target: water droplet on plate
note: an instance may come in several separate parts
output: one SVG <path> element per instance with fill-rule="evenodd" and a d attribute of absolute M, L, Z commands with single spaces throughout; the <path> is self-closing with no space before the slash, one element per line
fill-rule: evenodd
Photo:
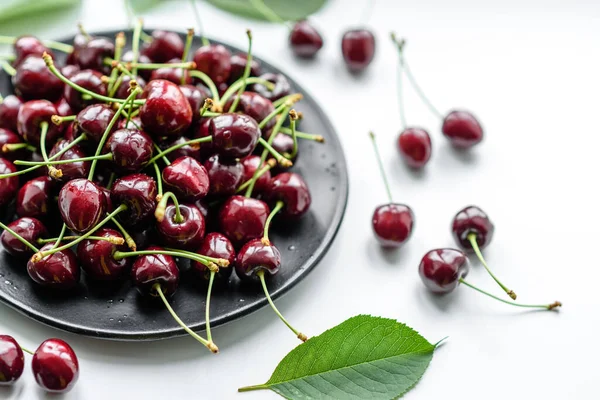
<path fill-rule="evenodd" d="M 288 250 L 293 251 L 297 248 L 293 245 L 289 245 L 291 246 L 288 246 Z"/>
<path fill-rule="evenodd" d="M 109 318 L 109 321 L 114 321 L 114 318 Z"/>
<path fill-rule="evenodd" d="M 123 303 L 124 301 L 124 299 L 119 299 L 119 303 Z"/>
<path fill-rule="evenodd" d="M 12 284 L 12 282 L 8 280 L 7 281 L 6 279 L 4 283 L 10 285 Z"/>

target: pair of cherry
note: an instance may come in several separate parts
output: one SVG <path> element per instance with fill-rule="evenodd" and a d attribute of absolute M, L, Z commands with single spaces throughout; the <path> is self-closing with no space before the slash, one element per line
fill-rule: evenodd
<path fill-rule="evenodd" d="M 21 376 L 25 367 L 24 351 L 32 355 L 31 367 L 36 381 L 41 388 L 50 393 L 63 393 L 72 389 L 79 377 L 79 367 L 78 360 L 74 351 L 64 340 L 54 338 L 46 340 L 33 352 L 22 348 L 13 337 L 6 335 L 0 335 L 0 386 L 6 386 L 14 384 Z"/>

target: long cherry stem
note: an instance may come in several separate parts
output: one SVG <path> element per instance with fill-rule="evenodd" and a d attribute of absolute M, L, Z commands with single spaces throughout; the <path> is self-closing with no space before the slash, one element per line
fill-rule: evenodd
<path fill-rule="evenodd" d="M 161 157 L 163 161 L 166 165 L 170 165 L 171 163 L 169 159 L 165 156 L 164 155 Z M 163 152 L 162 151 L 162 150 L 155 142 L 154 145 L 154 149 L 159 153 Z M 155 163 L 154 163 L 155 165 L 157 164 Z"/>
<path fill-rule="evenodd" d="M 49 40 L 42 40 L 42 43 L 48 48 L 56 50 L 67 53 L 73 52 L 73 46 L 60 42 Z M 14 44 L 14 43 L 18 37 L 0 35 L 0 43 L 7 44 Z"/>
<path fill-rule="evenodd" d="M 130 250 L 135 251 L 137 250 L 137 245 L 134 240 L 125 228 L 120 224 L 116 218 L 111 218 L 112 221 L 123 236 L 126 244 Z"/>
<path fill-rule="evenodd" d="M 227 267 L 230 265 L 227 259 L 211 257 L 196 253 L 187 250 L 170 248 L 165 248 L 165 250 L 179 253 L 181 257 L 182 256 L 189 255 L 192 259 L 197 261 L 202 259 L 201 263 L 212 268 L 209 269 L 219 272 L 209 263 L 213 263 L 220 267 Z"/>
<path fill-rule="evenodd" d="M 58 236 L 56 241 L 52 247 L 52 249 L 53 249 L 59 246 L 63 239 L 65 235 L 67 227 L 65 223 L 63 223 L 61 230 L 61 231 Z"/>
<path fill-rule="evenodd" d="M 404 57 L 403 53 L 401 54 L 402 60 L 402 64 L 404 72 L 409 81 L 423 102 L 432 113 L 442 120 L 443 116 L 433 105 L 430 101 L 426 96 L 421 88 L 416 81 Z"/>
<path fill-rule="evenodd" d="M 34 161 L 15 160 L 14 165 L 36 166 L 48 166 L 65 164 L 69 164 L 79 162 L 93 161 L 104 160 L 112 160 L 112 154 L 108 153 L 102 155 L 96 156 L 83 157 L 79 158 L 62 160 Z"/>
<path fill-rule="evenodd" d="M 22 346 L 20 346 L 21 350 L 26 353 L 33 356 L 34 354 L 34 352 Z"/>
<path fill-rule="evenodd" d="M 120 32 L 116 35 L 115 42 L 115 57 L 114 57 L 116 61 L 120 61 L 123 49 L 126 43 L 124 32 Z M 116 80 L 117 80 L 118 69 L 116 66 L 112 68 L 110 78 L 109 77 L 108 93 L 111 93 L 113 88 L 117 84 Z"/>
<path fill-rule="evenodd" d="M 264 244 L 270 243 L 269 242 L 269 230 L 272 220 L 274 217 L 284 206 L 285 205 L 283 201 L 279 200 L 271 211 L 266 220 L 264 228 L 263 239 Z"/>
<path fill-rule="evenodd" d="M 216 272 L 211 270 L 206 297 L 205 310 L 205 318 L 206 328 L 207 340 L 212 343 L 212 337 L 210 325 L 210 305 L 212 289 Z"/>
<path fill-rule="evenodd" d="M 175 214 L 173 222 L 180 223 L 184 222 L 184 218 L 182 216 L 180 212 L 180 206 L 176 196 L 173 192 L 166 192 L 162 197 L 157 206 L 155 212 L 155 216 L 158 222 L 163 221 L 165 213 L 166 208 L 169 198 L 172 199 L 175 207 Z"/>
<path fill-rule="evenodd" d="M 236 193 L 240 193 L 244 191 L 252 182 L 254 182 L 258 179 L 265 173 L 277 165 L 276 161 L 274 159 L 270 159 L 259 171 L 248 180 L 241 185 L 240 185 L 236 191 Z"/>
<path fill-rule="evenodd" d="M 137 251 L 125 252 L 117 251 L 113 253 L 113 258 L 118 261 L 124 258 L 137 256 L 144 255 L 169 255 L 175 257 L 181 257 L 190 259 L 201 263 L 206 266 L 212 271 L 218 272 L 219 267 L 217 263 L 208 260 L 204 257 L 194 253 L 186 251 L 182 251 L 178 249 L 165 249 L 163 250 L 141 250 Z"/>
<path fill-rule="evenodd" d="M 220 105 L 223 106 L 226 104 L 230 97 L 232 97 L 234 93 L 238 92 L 240 87 L 244 86 L 244 82 L 241 78 L 236 81 L 227 89 L 223 95 L 220 100 Z M 265 79 L 258 77 L 248 77 L 245 82 L 248 84 L 261 84 L 268 88 L 269 90 L 273 90 L 275 86 L 273 83 Z"/>
<path fill-rule="evenodd" d="M 157 163 L 153 163 L 152 165 L 153 165 L 155 172 L 156 176 L 157 188 L 158 193 L 157 194 L 157 199 L 162 199 L 163 193 L 162 179 L 162 175 Z"/>
<path fill-rule="evenodd" d="M 176 150 L 187 145 L 194 144 L 210 142 L 212 141 L 212 137 L 210 136 L 208 137 L 203 137 L 186 141 L 172 146 L 162 151 L 149 160 L 148 164 L 154 163 L 157 160 Z"/>
<path fill-rule="evenodd" d="M 298 150 L 298 144 L 296 130 L 296 122 L 298 119 L 298 115 L 296 111 L 294 110 L 290 110 L 289 114 L 290 122 L 291 136 L 293 140 L 293 146 L 292 153 L 288 155 L 286 155 L 288 158 L 293 159 L 296 157 Z"/>
<path fill-rule="evenodd" d="M 390 203 L 392 203 L 393 199 L 390 188 L 382 161 L 378 148 L 375 136 L 376 135 L 372 132 L 369 133 L 371 139 L 378 164 L 380 171 L 381 175 L 383 179 L 388 196 Z"/>
<path fill-rule="evenodd" d="M 275 149 L 272 147 L 270 143 L 265 140 L 261 137 L 259 137 L 259 143 L 261 143 L 265 148 L 276 160 L 282 167 L 290 167 L 293 165 L 292 161 L 291 161 L 285 157 Z"/>
<path fill-rule="evenodd" d="M 234 113 L 239 103 L 242 94 L 245 90 L 247 86 L 247 80 L 250 75 L 251 70 L 252 56 L 252 34 L 249 28 L 246 32 L 248 39 L 248 45 L 247 58 L 245 67 L 243 75 L 241 79 L 243 83 L 240 87 L 234 100 L 228 111 L 230 113 Z"/>
<path fill-rule="evenodd" d="M 198 28 L 198 32 L 201 38 L 202 44 L 204 46 L 209 46 L 210 44 L 209 40 L 205 37 L 204 32 L 203 26 L 199 11 L 195 0 L 190 0 L 194 14 L 196 22 Z"/>
<path fill-rule="evenodd" d="M 315 141 L 320 143 L 324 143 L 325 141 L 324 137 L 321 135 L 308 133 L 296 130 L 295 133 L 297 137 L 297 138 L 302 139 Z M 292 132 L 291 128 L 287 127 L 280 127 L 280 132 L 285 134 L 289 136 L 292 136 Z"/>
<path fill-rule="evenodd" d="M 90 236 L 86 239 L 90 240 L 105 241 L 118 245 L 121 245 L 125 243 L 124 239 L 116 236 L 110 236 L 106 237 L 100 236 Z M 58 241 L 58 238 L 52 238 L 44 239 L 40 238 L 36 240 L 38 244 L 43 244 L 50 243 Z M 78 239 L 81 236 L 63 236 L 61 241 L 69 241 Z"/>
<path fill-rule="evenodd" d="M 499 281 L 499 280 L 492 272 L 488 266 L 480 250 L 479 246 L 477 242 L 477 234 L 473 233 L 469 233 L 467 237 L 475 253 L 482 264 L 489 274 L 500 287 L 514 300 L 516 300 L 517 296 L 514 291 L 509 289 Z"/>
<path fill-rule="evenodd" d="M 132 40 L 132 53 L 133 51 L 132 63 L 135 63 L 131 71 L 134 77 L 137 77 L 137 65 L 139 58 L 140 52 L 139 54 L 139 49 L 140 35 L 142 30 L 143 22 L 142 18 L 138 18 L 135 25 Z"/>
<path fill-rule="evenodd" d="M 187 32 L 185 45 L 183 54 L 181 60 L 186 63 L 189 53 L 192 43 L 194 35 L 194 29 L 190 28 Z M 184 73 L 182 73 L 181 76 L 180 84 L 183 85 L 185 84 L 185 79 L 186 77 Z"/>
<path fill-rule="evenodd" d="M 498 297 L 487 292 L 467 282 L 463 278 L 459 278 L 459 282 L 487 296 L 495 299 L 499 301 L 513 306 L 527 308 L 539 308 L 543 309 L 552 310 L 558 307 L 562 307 L 562 303 L 558 301 L 550 304 L 540 305 L 524 304 L 512 302 Z"/>
<path fill-rule="evenodd" d="M 220 104 L 219 96 L 219 92 L 215 84 L 209 76 L 201 71 L 194 70 L 189 72 L 190 76 L 194 78 L 200 79 L 208 88 L 212 94 L 212 97 L 216 104 Z"/>
<path fill-rule="evenodd" d="M 392 33 L 391 37 L 398 50 L 398 56 L 399 58 L 397 68 L 397 97 L 399 116 L 402 130 L 404 130 L 407 126 L 405 115 L 403 97 L 402 77 L 403 71 L 403 48 L 406 41 L 402 40 L 398 41 L 394 33 Z"/>
<path fill-rule="evenodd" d="M 0 60 L 0 65 L 1 65 L 3 70 L 10 76 L 12 77 L 12 76 L 16 75 L 16 69 L 12 67 L 8 61 L 4 60 Z"/>
<path fill-rule="evenodd" d="M 0 223 L 0 228 L 4 229 L 5 230 L 15 237 L 15 238 L 28 247 L 35 253 L 39 253 L 39 249 L 37 248 L 32 244 L 20 235 L 10 228 L 1 222 Z"/>

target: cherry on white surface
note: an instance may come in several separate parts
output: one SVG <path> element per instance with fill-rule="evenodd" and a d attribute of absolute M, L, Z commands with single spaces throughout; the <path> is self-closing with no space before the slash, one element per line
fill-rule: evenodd
<path fill-rule="evenodd" d="M 254 54 L 287 72 L 321 102 L 342 140 L 350 168 L 350 195 L 346 217 L 335 243 L 318 268 L 276 304 L 301 331 L 313 336 L 360 312 L 398 319 L 412 326 L 433 343 L 448 335 L 448 342 L 436 352 L 427 373 L 406 399 L 449 398 L 503 400 L 507 398 L 592 399 L 597 395 L 599 349 L 595 344 L 600 318 L 597 284 L 600 274 L 596 252 L 600 219 L 598 186 L 600 128 L 597 116 L 600 96 L 599 4 L 583 0 L 570 1 L 518 0 L 483 2 L 472 0 L 406 2 L 377 0 L 370 23 L 378 41 L 375 59 L 366 72 L 358 78 L 347 73 L 340 52 L 340 36 L 351 24 L 360 20 L 361 8 L 342 0 L 335 0 L 311 19 L 324 37 L 325 45 L 313 61 L 297 60 L 289 49 L 285 27 L 234 17 L 199 1 L 204 28 L 209 36 L 246 48 L 245 28 L 253 29 Z M 279 398 L 270 392 L 236 393 L 238 387 L 265 382 L 279 361 L 298 343 L 268 307 L 241 320 L 212 330 L 221 353 L 215 357 L 189 337 L 150 343 L 117 343 L 81 337 L 46 327 L 0 305 L 0 332 L 12 335 L 26 347 L 35 349 L 47 337 L 61 337 L 74 347 L 80 362 L 80 380 L 64 400 L 85 399 L 167 398 L 248 399 Z M 519 302 L 548 303 L 559 299 L 565 306 L 558 312 L 525 311 L 501 304 L 463 287 L 443 298 L 428 294 L 417 275 L 419 260 L 429 249 L 454 245 L 450 232 L 450 221 L 458 209 L 474 203 L 486 211 L 497 227 L 493 241 L 484 253 L 489 264 L 519 295 Z M 443 113 L 457 106 L 473 112 L 486 130 L 483 142 L 466 153 L 455 152 L 440 132 L 441 122 L 431 115 L 409 86 L 404 84 L 407 124 L 425 127 L 433 137 L 432 158 L 421 175 L 404 167 L 395 145 L 399 127 L 395 85 L 397 53 L 388 36 L 391 30 L 406 38 L 405 57 L 425 93 Z M 367 137 L 370 129 L 377 135 L 395 199 L 412 206 L 417 219 L 412 239 L 398 252 L 383 252 L 376 244 L 369 225 L 373 209 L 387 199 Z M 80 10 L 28 26 L 0 27 L 1 34 L 33 33 L 45 39 L 74 34 L 78 20 L 90 31 L 125 28 L 127 19 L 122 0 L 84 1 Z M 188 0 L 170 0 L 144 14 L 145 26 L 184 30 L 195 24 Z M 0 388 L 0 399 L 44 399 L 31 374 L 29 355 L 25 372 L 15 389 Z M 468 280 L 496 293 L 498 288 L 475 261 Z"/>

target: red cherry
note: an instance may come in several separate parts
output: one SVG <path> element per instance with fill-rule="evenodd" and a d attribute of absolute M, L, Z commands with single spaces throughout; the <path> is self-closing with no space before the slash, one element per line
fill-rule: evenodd
<path fill-rule="evenodd" d="M 24 355 L 20 346 L 13 337 L 6 335 L 0 335 L 0 386 L 9 386 L 16 382 L 22 375 L 24 368 Z"/>
<path fill-rule="evenodd" d="M 19 180 L 18 176 L 12 176 L 4 179 L 0 179 L 0 208 L 12 202 L 19 187 Z M 10 161 L 4 158 L 0 158 L 0 174 L 4 174 L 13 173 L 17 171 L 16 166 Z"/>
<path fill-rule="evenodd" d="M 225 259 L 229 262 L 229 267 L 220 267 L 216 277 L 221 283 L 225 283 L 229 278 L 234 267 L 235 255 L 234 247 L 228 238 L 222 234 L 213 232 L 206 235 L 201 245 L 196 253 L 209 257 Z M 205 280 L 209 280 L 210 276 L 210 270 L 203 264 L 193 260 L 191 263 L 192 268 Z"/>
<path fill-rule="evenodd" d="M 38 239 L 47 237 L 47 231 L 42 222 L 35 218 L 23 217 L 12 222 L 7 226 L 31 244 L 35 245 Z M 31 256 L 33 253 L 31 249 L 6 230 L 0 235 L 0 240 L 5 250 L 10 254 L 14 256 Z"/>
<path fill-rule="evenodd" d="M 244 72 L 247 62 L 247 54 L 243 53 L 237 53 L 232 55 L 230 59 L 231 69 L 229 78 L 228 82 L 231 84 L 239 79 L 243 77 Z M 251 69 L 250 76 L 259 76 L 262 70 L 260 62 L 253 58 L 251 64 Z"/>
<path fill-rule="evenodd" d="M 71 79 L 75 74 L 81 70 L 78 65 L 64 65 L 60 70 L 63 76 L 64 76 L 69 79 Z"/>
<path fill-rule="evenodd" d="M 405 128 L 400 134 L 398 140 L 398 146 L 402 157 L 408 166 L 415 168 L 421 168 L 425 166 L 430 159 L 432 146 L 430 136 L 424 129 L 418 128 Z"/>
<path fill-rule="evenodd" d="M 283 201 L 286 206 L 282 209 L 282 213 L 285 217 L 296 218 L 300 217 L 306 213 L 310 207 L 311 202 L 311 198 L 309 190 L 303 178 L 298 174 L 290 172 L 283 172 L 272 178 L 267 192 L 270 201 L 275 202 L 279 200 Z"/>
<path fill-rule="evenodd" d="M 82 69 L 88 69 L 98 71 L 105 74 L 109 74 L 111 70 L 110 66 L 104 64 L 104 58 L 114 58 L 115 52 L 115 45 L 111 39 L 104 37 L 93 37 L 77 50 L 77 64 Z"/>
<path fill-rule="evenodd" d="M 243 92 L 240 98 L 236 111 L 247 115 L 251 117 L 259 123 L 275 110 L 275 109 L 271 101 L 257 93 L 251 92 Z M 275 125 L 276 121 L 273 117 L 262 130 L 263 137 L 267 136 L 266 133 Z M 224 108 L 226 111 L 230 108 L 236 96 L 230 99 L 229 99 Z"/>
<path fill-rule="evenodd" d="M 50 210 L 52 202 L 52 192 L 51 192 L 53 185 L 52 179 L 48 176 L 44 175 L 28 181 L 19 189 L 17 197 L 17 214 L 22 217 L 29 217 L 42 218 L 46 216 Z M 7 179 L 1 179 L 0 183 Z"/>
<path fill-rule="evenodd" d="M 137 258 L 133 264 L 131 274 L 133 282 L 140 293 L 145 296 L 149 295 L 158 298 L 158 294 L 153 287 L 158 283 L 165 296 L 173 295 L 177 289 L 179 282 L 179 270 L 174 258 L 169 255 L 158 254 L 156 255 L 142 255 Z M 153 245 L 145 250 L 162 250 L 162 248 Z"/>
<path fill-rule="evenodd" d="M 62 171 L 62 176 L 57 180 L 64 182 L 74 179 L 87 177 L 90 169 L 90 161 L 77 161 L 70 163 L 57 165 L 56 167 Z M 81 148 L 76 144 L 56 159 L 57 160 L 62 160 L 79 159 L 86 156 Z M 61 140 L 55 144 L 49 154 L 50 158 L 62 150 L 71 143 L 66 140 Z"/>
<path fill-rule="evenodd" d="M 183 55 L 185 45 L 178 33 L 161 30 L 154 30 L 152 33 L 152 41 L 143 47 L 142 52 L 146 56 L 153 62 L 158 63 L 165 63 L 172 59 L 176 58 L 180 59 Z"/>
<path fill-rule="evenodd" d="M 53 74 L 47 67 L 44 60 L 40 56 L 30 55 L 22 61 L 16 69 L 16 73 L 12 78 L 13 86 L 16 94 L 26 100 L 43 99 L 54 101 L 60 98 L 63 92 L 64 83 Z"/>
<path fill-rule="evenodd" d="M 47 100 L 33 100 L 25 103 L 20 108 L 17 118 L 17 126 L 19 134 L 28 142 L 36 146 L 40 145 L 41 128 L 40 126 L 42 122 L 48 123 L 48 128 L 46 138 L 46 146 L 48 147 L 54 144 L 60 132 L 60 128 L 51 122 L 52 115 L 58 114 L 56 107 L 52 103 Z"/>
<path fill-rule="evenodd" d="M 79 365 L 77 357 L 73 349 L 65 342 L 59 339 L 48 339 L 41 344 L 35 352 L 32 361 L 32 370 L 37 383 L 47 392 L 56 393 L 65 393 L 72 389 L 79 377 Z"/>
<path fill-rule="evenodd" d="M 204 101 L 211 96 L 210 92 L 205 87 L 201 85 L 195 86 L 188 84 L 180 85 L 180 89 L 188 101 L 192 110 L 193 120 L 195 121 L 200 119 L 200 110 L 204 104 Z"/>
<path fill-rule="evenodd" d="M 465 254 L 461 251 L 453 249 L 435 249 L 425 254 L 419 266 L 419 274 L 423 282 L 428 289 L 435 293 L 448 293 L 454 290 L 459 284 L 459 280 L 467 276 L 469 269 L 469 261 Z"/>
<path fill-rule="evenodd" d="M 133 78 L 127 75 L 125 75 L 121 81 L 114 94 L 114 98 L 126 99 L 130 94 L 130 82 Z M 139 88 L 144 89 L 146 85 L 146 80 L 142 76 L 138 75 L 135 79 Z M 142 94 L 140 92 L 135 98 L 141 98 Z M 140 74 L 144 70 L 140 70 L 139 69 Z M 152 71 L 150 70 L 145 70 L 146 71 Z"/>
<path fill-rule="evenodd" d="M 80 277 L 80 271 L 75 254 L 71 249 L 67 249 L 53 253 L 44 257 L 38 261 L 29 260 L 27 264 L 27 271 L 31 279 L 40 285 L 55 289 L 64 290 L 69 290 L 73 288 L 78 284 Z M 54 243 L 48 243 L 41 248 L 40 251 L 47 251 L 53 249 Z"/>
<path fill-rule="evenodd" d="M 474 115 L 466 111 L 451 111 L 443 120 L 442 132 L 451 142 L 456 148 L 469 148 L 477 144 L 483 140 L 483 130 L 479 122 Z"/>
<path fill-rule="evenodd" d="M 39 56 L 41 57 L 45 52 L 49 54 L 54 58 L 52 51 L 47 48 L 38 38 L 28 35 L 24 35 L 26 36 L 21 36 L 16 39 L 13 46 L 15 55 L 15 59 L 13 65 L 16 67 L 20 65 L 22 61 L 26 58 L 31 55 Z"/>
<path fill-rule="evenodd" d="M 261 74 L 261 78 L 270 82 L 273 83 L 274 87 L 272 90 L 267 88 L 265 85 L 259 83 L 252 85 L 252 90 L 256 92 L 265 98 L 271 101 L 275 101 L 281 98 L 290 94 L 292 90 L 290 84 L 288 80 L 284 75 L 280 74 L 267 73 L 262 75 Z"/>
<path fill-rule="evenodd" d="M 243 179 L 244 169 L 240 161 L 223 158 L 219 155 L 215 154 L 208 159 L 204 164 L 209 178 L 210 186 L 210 194 L 221 196 L 235 194 Z"/>
<path fill-rule="evenodd" d="M 183 221 L 177 221 L 176 216 L 176 205 L 170 205 L 166 207 L 164 218 L 156 224 L 157 230 L 162 241 L 166 246 L 179 248 L 189 250 L 196 250 L 200 245 L 204 237 L 205 229 L 205 222 L 204 217 L 198 208 L 194 205 L 180 204 L 179 209 Z"/>
<path fill-rule="evenodd" d="M 164 80 L 155 80 L 149 82 L 144 90 L 142 97 L 146 99 L 145 103 L 140 109 L 140 116 L 144 129 L 150 134 L 157 138 L 168 136 L 181 136 L 184 131 L 188 129 L 192 121 L 192 110 L 189 103 L 177 85 L 171 82 Z"/>
<path fill-rule="evenodd" d="M 96 226 L 105 213 L 106 209 L 106 203 L 104 195 L 98 185 L 86 179 L 75 179 L 66 183 L 59 192 L 58 201 L 59 210 L 63 220 L 69 229 L 80 233 L 85 232 Z"/>
<path fill-rule="evenodd" d="M 241 161 L 244 168 L 244 176 L 243 181 L 245 182 L 251 179 L 256 171 L 259 167 L 263 167 L 267 164 L 265 163 L 260 164 L 261 157 L 253 154 L 242 159 Z M 256 181 L 254 188 L 254 193 L 262 193 L 268 190 L 270 184 L 271 178 L 271 172 L 268 170 L 260 176 Z"/>
<path fill-rule="evenodd" d="M 281 255 L 278 249 L 274 246 L 270 244 L 266 244 L 260 239 L 254 239 L 246 243 L 240 250 L 236 257 L 235 270 L 238 277 L 243 280 L 256 279 L 256 272 L 263 271 L 273 276 L 278 272 L 281 265 Z"/>
<path fill-rule="evenodd" d="M 17 117 L 19 110 L 23 104 L 22 100 L 14 95 L 7 95 L 0 104 L 0 127 L 16 132 L 17 130 Z"/>
<path fill-rule="evenodd" d="M 495 228 L 493 224 L 486 213 L 477 206 L 468 206 L 458 212 L 455 216 L 452 223 L 452 233 L 456 243 L 465 251 L 473 252 L 473 248 L 468 238 L 470 234 L 476 235 L 476 241 L 479 249 L 483 249 L 488 246 L 492 239 Z"/>
<path fill-rule="evenodd" d="M 105 96 L 107 95 L 107 85 L 103 82 L 101 73 L 97 71 L 86 69 L 78 72 L 72 76 L 71 81 L 76 84 L 94 93 Z M 87 106 L 99 102 L 95 99 L 85 100 L 82 97 L 82 93 L 68 85 L 66 85 L 64 91 L 64 97 L 74 111 L 78 112 Z"/>
<path fill-rule="evenodd" d="M 83 269 L 92 278 L 98 280 L 115 280 L 125 275 L 131 265 L 131 259 L 126 257 L 116 261 L 113 256 L 114 252 L 119 251 L 127 251 L 126 245 L 117 245 L 105 240 L 100 240 L 86 239 L 79 243 L 77 250 L 77 255 Z M 95 233 L 96 236 L 110 238 L 110 237 L 123 238 L 119 232 L 112 229 L 102 228 Z"/>
<path fill-rule="evenodd" d="M 389 203 L 376 208 L 373 214 L 372 221 L 373 230 L 377 239 L 382 246 L 387 247 L 399 247 L 410 239 L 414 225 L 414 214 L 410 207 L 403 204 Z"/>
<path fill-rule="evenodd" d="M 203 118 L 195 124 L 195 126 L 193 129 L 193 136 L 196 140 L 196 138 L 209 137 L 210 135 L 208 127 L 212 118 Z M 209 157 L 215 153 L 211 142 L 200 143 L 200 155 L 203 160 L 207 159 Z"/>
<path fill-rule="evenodd" d="M 98 103 L 89 106 L 80 111 L 77 115 L 76 120 L 78 132 L 85 133 L 87 137 L 94 141 L 96 143 L 98 143 L 104 134 L 115 114 L 111 107 L 105 104 Z"/>
<path fill-rule="evenodd" d="M 149 176 L 141 173 L 137 173 L 122 177 L 115 181 L 111 190 L 111 199 L 113 204 L 124 204 L 128 206 L 127 210 L 120 213 L 118 218 L 127 226 L 134 226 L 145 223 L 152 218 L 156 205 L 157 186 L 155 180 Z"/>
<path fill-rule="evenodd" d="M 351 72 L 360 72 L 366 69 L 373 60 L 375 52 L 375 38 L 369 30 L 363 29 L 354 29 L 344 33 L 342 40 L 342 52 L 346 65 Z"/>
<path fill-rule="evenodd" d="M 218 45 L 205 45 L 198 48 L 194 54 L 193 60 L 196 64 L 197 69 L 203 72 L 209 76 L 215 84 L 219 85 L 228 81 L 231 71 L 231 53 L 224 46 L 216 44 Z"/>
<path fill-rule="evenodd" d="M 152 157 L 154 144 L 151 138 L 144 132 L 134 129 L 119 129 L 110 136 L 106 145 L 113 157 L 114 169 L 120 173 L 130 173 L 137 172 L 145 166 Z"/>
<path fill-rule="evenodd" d="M 261 131 L 256 120 L 249 116 L 243 114 L 225 113 L 210 119 L 208 130 L 213 139 L 212 144 L 214 150 L 224 157 L 233 158 L 239 158 L 244 157 L 252 153 L 256 147 L 261 136 Z"/>
<path fill-rule="evenodd" d="M 305 20 L 302 20 L 295 23 L 291 31 L 290 30 L 289 40 L 290 46 L 295 54 L 300 57 L 309 58 L 314 57 L 318 51 L 323 47 L 323 39 L 317 30 L 309 23 Z"/>
<path fill-rule="evenodd" d="M 4 151 L 3 147 L 4 145 L 17 144 L 23 143 L 22 139 L 19 135 L 14 132 L 4 128 L 0 128 L 0 156 L 8 160 L 13 161 L 16 159 L 20 159 L 24 158 L 25 151 L 22 149 L 14 150 L 10 150 Z"/>
<path fill-rule="evenodd" d="M 167 80 L 177 85 L 181 84 L 182 75 L 184 78 L 184 84 L 192 84 L 192 79 L 189 73 L 189 70 L 181 68 L 172 68 L 164 67 L 153 70 L 149 81 L 160 79 Z M 180 63 L 183 61 L 178 58 L 168 60 L 168 63 Z"/>
<path fill-rule="evenodd" d="M 261 237 L 264 231 L 265 223 L 270 211 L 266 203 L 260 200 L 252 198 L 247 198 L 239 195 L 235 195 L 226 200 L 219 213 L 219 221 L 221 232 L 227 236 L 236 246 L 242 245 L 250 240 Z"/>
<path fill-rule="evenodd" d="M 165 185 L 177 195 L 187 200 L 192 201 L 198 200 L 206 196 L 209 190 L 209 177 L 205 168 L 196 160 L 190 157 L 181 157 L 176 160 L 170 165 L 164 168 L 162 174 L 162 178 Z"/>

